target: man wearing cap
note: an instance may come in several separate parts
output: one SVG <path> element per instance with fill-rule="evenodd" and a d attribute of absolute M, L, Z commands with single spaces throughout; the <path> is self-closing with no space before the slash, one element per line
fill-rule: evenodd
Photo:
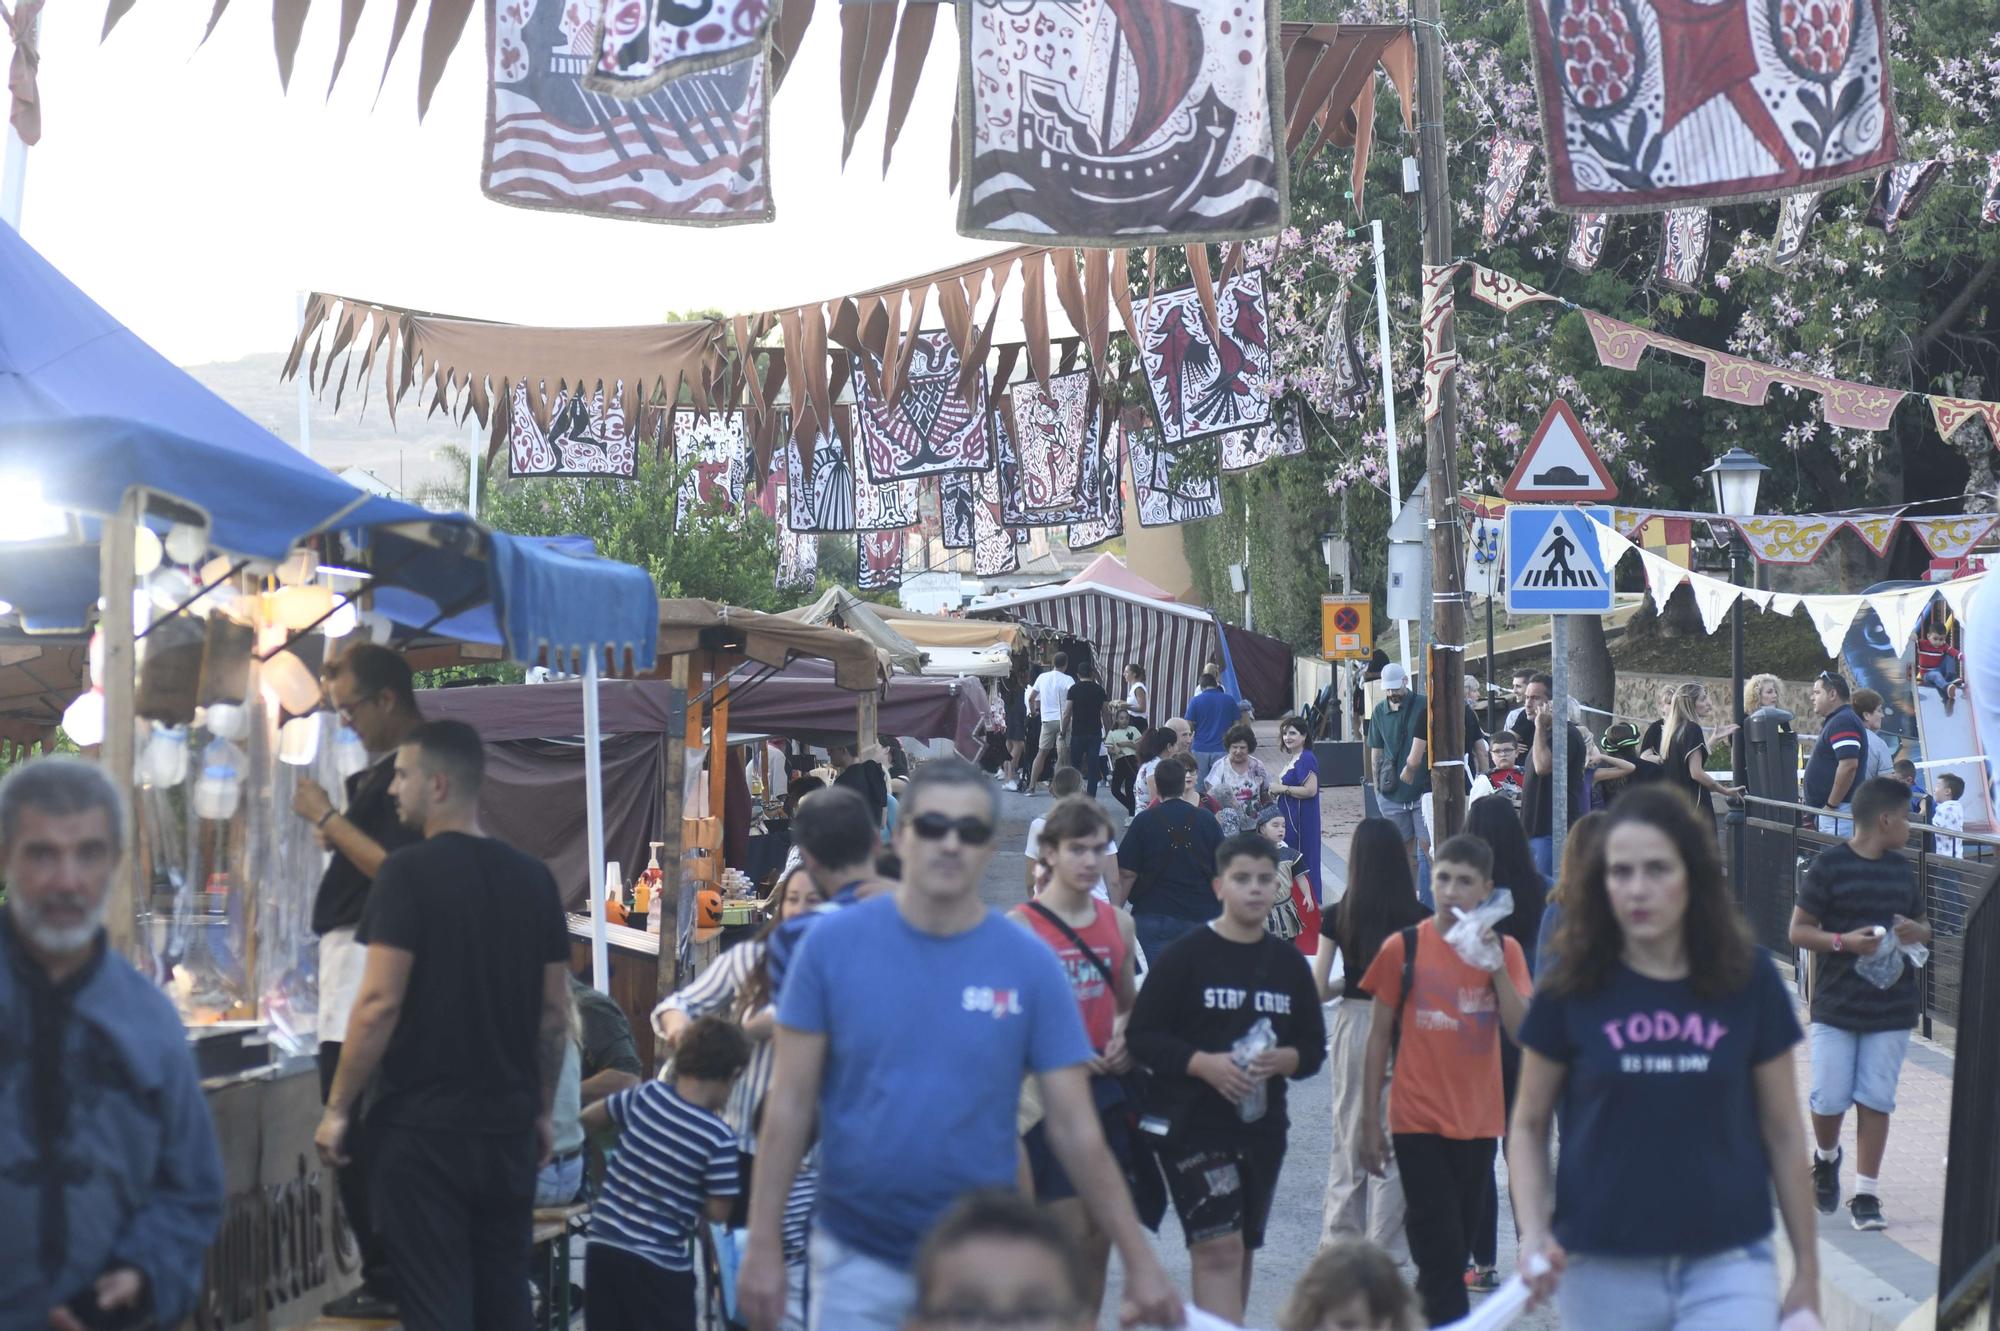
<path fill-rule="evenodd" d="M 1397 662 L 1383 667 L 1380 678 L 1384 696 L 1371 715 L 1366 736 L 1380 813 L 1398 828 L 1415 874 L 1422 827 L 1420 801 L 1430 785 L 1427 757 L 1425 698 L 1411 690 L 1408 670 Z"/>

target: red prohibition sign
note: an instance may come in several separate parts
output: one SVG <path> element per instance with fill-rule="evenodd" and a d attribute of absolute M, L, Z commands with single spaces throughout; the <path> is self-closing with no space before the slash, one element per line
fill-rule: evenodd
<path fill-rule="evenodd" d="M 1353 632 L 1359 627 L 1359 614 L 1353 607 L 1342 607 L 1335 612 L 1334 619 L 1335 628 L 1343 632 Z"/>

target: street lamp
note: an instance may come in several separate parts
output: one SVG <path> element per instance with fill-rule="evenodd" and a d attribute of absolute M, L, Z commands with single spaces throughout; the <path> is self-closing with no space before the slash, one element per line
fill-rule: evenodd
<path fill-rule="evenodd" d="M 1762 477 L 1769 469 L 1748 451 L 1736 446 L 1720 457 L 1706 470 L 1716 511 L 1726 517 L 1754 516 Z M 1742 786 L 1746 781 L 1744 683 L 1744 607 L 1740 595 L 1732 608 L 1732 667 L 1731 704 L 1736 729 L 1731 740 L 1732 784 Z M 1743 814 L 1732 813 L 1732 879 L 1740 896 L 1744 889 L 1745 846 Z M 1729 547 L 1731 585 L 1742 587 L 1743 563 L 1749 549 L 1739 529 L 1732 526 Z"/>

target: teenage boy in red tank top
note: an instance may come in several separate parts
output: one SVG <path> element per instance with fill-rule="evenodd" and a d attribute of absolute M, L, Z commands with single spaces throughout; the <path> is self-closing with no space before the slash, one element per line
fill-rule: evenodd
<path fill-rule="evenodd" d="M 1035 900 L 1010 912 L 1010 918 L 1026 926 L 1053 949 L 1070 980 L 1096 1058 L 1091 1065 L 1092 1084 L 1100 1110 L 1110 1111 L 1124 1096 L 1116 1077 L 1132 1067 L 1124 1043 L 1124 1023 L 1136 1000 L 1134 927 L 1131 916 L 1095 897 L 1113 827 L 1095 800 L 1075 795 L 1059 801 L 1042 822 L 1037 846 L 1048 877 Z M 1089 1281 L 1087 1292 L 1093 1325 L 1103 1298 L 1110 1247 L 1110 1237 L 1097 1229 L 1048 1145 L 1040 1121 L 1025 1129 L 1022 1143 L 1036 1201 L 1050 1210 L 1078 1245 Z M 1129 1165 L 1131 1156 L 1122 1113 L 1105 1113 L 1106 1140 L 1121 1165 Z M 1038 1117 L 1038 1106 L 1028 1105 L 1028 1116 Z"/>

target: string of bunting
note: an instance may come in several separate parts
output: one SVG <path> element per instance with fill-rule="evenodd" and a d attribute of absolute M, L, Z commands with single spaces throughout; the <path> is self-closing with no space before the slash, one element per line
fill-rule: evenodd
<path fill-rule="evenodd" d="M 1685 569 L 1650 550 L 1631 542 L 1614 527 L 1592 519 L 1604 566 L 1609 570 L 1630 553 L 1639 555 L 1656 610 L 1663 611 L 1675 588 L 1687 582 L 1706 631 L 1713 634 L 1739 599 L 1749 601 L 1760 609 L 1788 617 L 1804 609 L 1830 658 L 1837 658 L 1852 621 L 1865 605 L 1876 613 L 1884 628 L 1890 649 L 1899 654 L 1906 648 L 1934 599 L 1942 599 L 1953 617 L 1963 621 L 1972 596 L 1987 576 L 1983 571 L 1941 583 L 1863 594 L 1789 594 L 1736 586 L 1725 579 Z"/>
<path fill-rule="evenodd" d="M 1704 367 L 1703 395 L 1743 406 L 1764 406 L 1773 385 L 1819 395 L 1824 420 L 1842 428 L 1879 431 L 1888 428 L 1894 410 L 1907 396 L 1925 400 L 1940 436 L 1949 441 L 1958 430 L 1975 421 L 1984 426 L 1991 441 L 2000 447 L 2000 402 L 1894 390 L 1755 361 L 1618 320 L 1542 290 L 1522 280 L 1468 261 L 1424 267 L 1422 311 L 1423 361 L 1422 410 L 1425 421 L 1437 415 L 1443 382 L 1457 367 L 1458 355 L 1443 352 L 1442 330 L 1454 316 L 1455 281 L 1461 269 L 1471 270 L 1473 297 L 1505 313 L 1544 301 L 1583 315 L 1603 366 L 1632 371 L 1648 348 L 1695 360 Z"/>

